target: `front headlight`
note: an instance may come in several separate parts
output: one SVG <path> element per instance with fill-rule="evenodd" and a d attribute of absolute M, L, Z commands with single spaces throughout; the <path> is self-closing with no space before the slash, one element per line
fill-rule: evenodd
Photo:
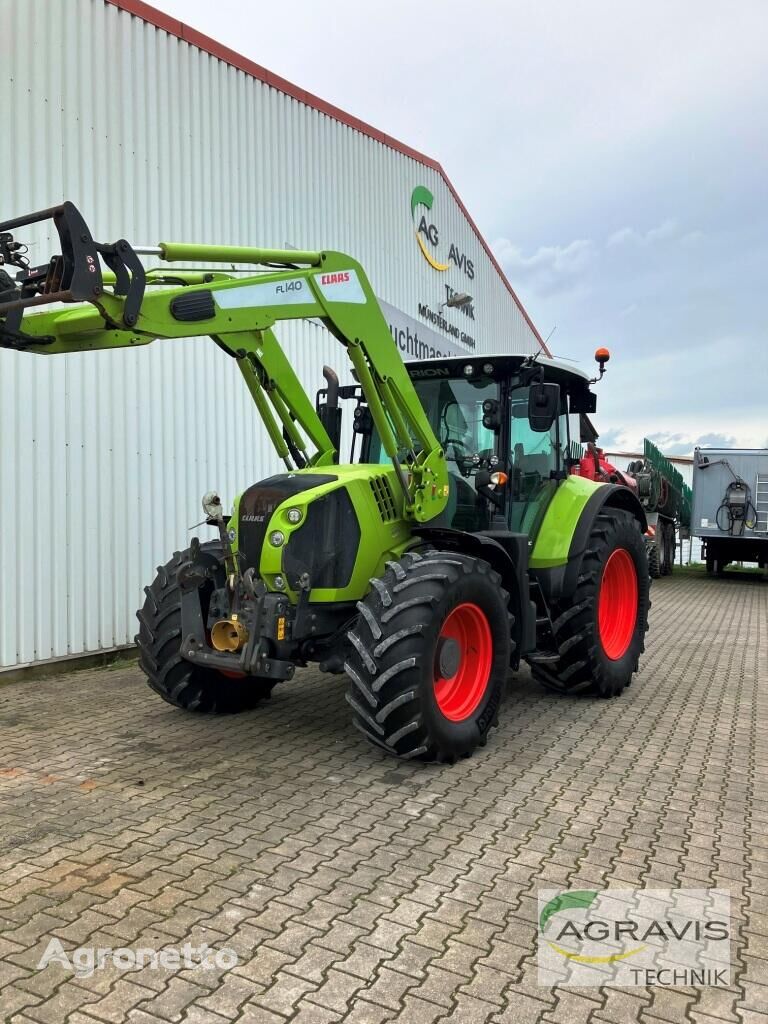
<path fill-rule="evenodd" d="M 216 491 L 210 491 L 205 493 L 202 499 L 202 504 L 203 510 L 208 517 L 214 519 L 220 519 L 223 515 L 223 507 L 220 497 Z"/>

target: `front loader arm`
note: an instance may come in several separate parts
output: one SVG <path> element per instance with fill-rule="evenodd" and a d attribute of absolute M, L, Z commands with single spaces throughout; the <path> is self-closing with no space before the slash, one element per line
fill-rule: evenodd
<path fill-rule="evenodd" d="M 362 266 L 344 253 L 165 243 L 155 247 L 133 249 L 124 239 L 110 245 L 94 242 L 78 211 L 69 202 L 47 211 L 0 224 L 0 270 L 3 262 L 21 267 L 15 292 L 0 289 L 0 347 L 43 355 L 145 345 L 155 340 L 208 336 L 235 358 L 278 455 L 291 467 L 291 453 L 311 465 L 329 465 L 336 455 L 333 444 L 272 329 L 281 320 L 320 319 L 347 350 L 386 453 L 392 461 L 404 490 L 406 515 L 421 523 L 431 520 L 445 508 L 448 496 L 448 478 L 444 455 L 418 399 Z M 28 268 L 11 231 L 50 218 L 59 232 L 62 252 L 42 268 Z M 248 263 L 271 269 L 236 279 L 216 272 L 144 271 L 137 254 L 158 256 L 164 262 Z M 28 312 L 30 307 L 63 302 L 67 305 L 40 312 Z M 147 286 L 185 280 L 185 284 L 148 291 Z M 314 444 L 315 452 L 308 455 L 304 435 Z"/>

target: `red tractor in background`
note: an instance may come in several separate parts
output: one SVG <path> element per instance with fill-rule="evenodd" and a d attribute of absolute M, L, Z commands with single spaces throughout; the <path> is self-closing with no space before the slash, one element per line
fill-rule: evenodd
<path fill-rule="evenodd" d="M 608 482 L 626 486 L 637 496 L 638 492 L 638 482 L 630 475 L 622 471 L 606 460 L 604 450 L 596 446 L 593 442 L 589 442 L 581 459 L 577 464 L 570 469 L 572 473 L 597 482 Z"/>

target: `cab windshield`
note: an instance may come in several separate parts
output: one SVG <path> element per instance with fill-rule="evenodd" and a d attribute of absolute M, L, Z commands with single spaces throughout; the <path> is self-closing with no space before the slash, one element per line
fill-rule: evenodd
<path fill-rule="evenodd" d="M 431 378 L 412 381 L 431 426 L 445 454 L 450 483 L 448 506 L 433 524 L 473 531 L 490 528 L 490 511 L 488 503 L 476 490 L 475 478 L 479 469 L 503 469 L 510 477 L 504 491 L 506 520 L 511 531 L 533 533 L 555 491 L 564 463 L 564 448 L 567 444 L 568 430 L 564 398 L 561 413 L 548 432 L 532 431 L 528 415 L 529 387 L 514 387 L 505 406 L 507 421 L 499 424 L 499 433 L 483 425 L 483 403 L 490 399 L 498 402 L 501 396 L 499 383 L 488 377 L 472 378 Z M 370 439 L 369 461 L 385 464 L 389 461 L 375 429 Z"/>
<path fill-rule="evenodd" d="M 415 387 L 430 423 L 445 453 L 449 471 L 460 472 L 464 477 L 473 474 L 479 466 L 486 465 L 495 452 L 495 435 L 493 431 L 483 426 L 483 402 L 487 399 L 498 399 L 498 385 L 490 379 L 469 380 L 463 379 L 415 381 Z"/>
<path fill-rule="evenodd" d="M 487 399 L 498 399 L 498 385 L 487 377 L 474 380 L 461 379 L 432 379 L 413 382 L 426 416 L 445 453 L 449 472 L 466 477 L 474 474 L 479 466 L 486 465 L 495 452 L 496 436 L 493 431 L 483 426 L 483 402 Z M 384 464 L 390 462 L 375 430 L 371 439 L 370 460 Z"/>

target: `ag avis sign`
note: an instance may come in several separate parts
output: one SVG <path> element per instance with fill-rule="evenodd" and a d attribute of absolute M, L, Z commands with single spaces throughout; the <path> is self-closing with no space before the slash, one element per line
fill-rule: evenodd
<path fill-rule="evenodd" d="M 463 272 L 469 280 L 473 280 L 475 276 L 474 264 L 455 242 L 441 242 L 440 230 L 432 211 L 434 200 L 433 194 L 424 186 L 420 185 L 415 187 L 411 195 L 410 205 L 416 240 L 423 257 L 435 271 L 444 272 L 454 266 Z"/>

